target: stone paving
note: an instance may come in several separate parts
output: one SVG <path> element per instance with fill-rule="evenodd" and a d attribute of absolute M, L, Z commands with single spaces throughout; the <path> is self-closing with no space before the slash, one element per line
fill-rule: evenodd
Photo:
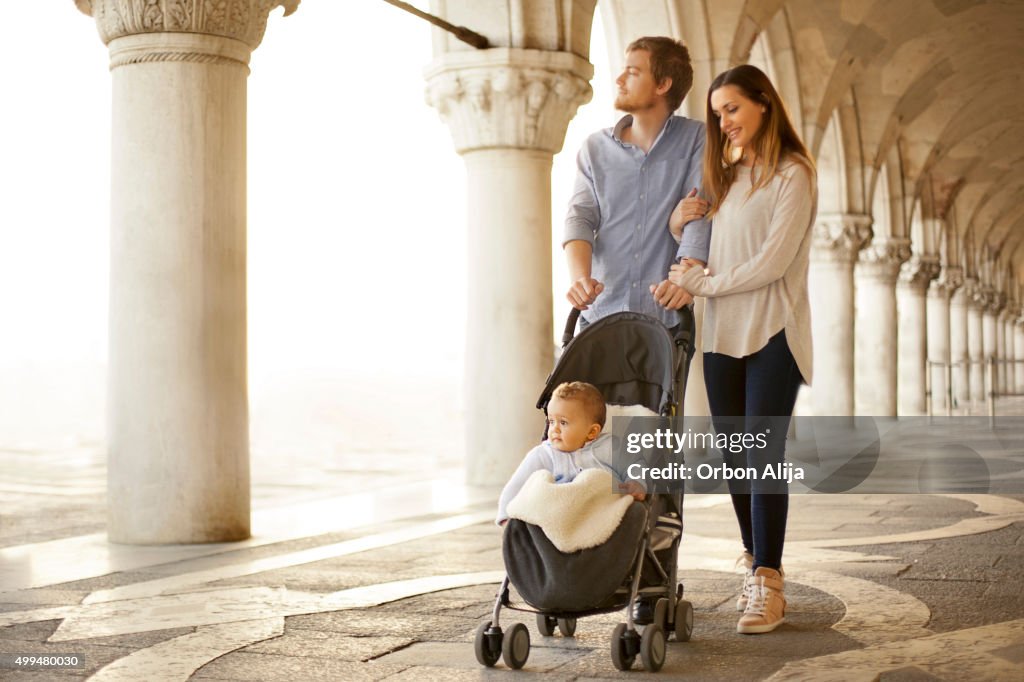
<path fill-rule="evenodd" d="M 725 496 L 690 496 L 686 501 L 680 575 L 696 611 L 693 639 L 685 643 L 670 642 L 665 668 L 655 675 L 644 672 L 639 660 L 629 674 L 615 671 L 609 655 L 611 631 L 624 612 L 583 618 L 573 638 L 540 636 L 532 614 L 503 609 L 501 624 L 526 623 L 531 637 L 530 655 L 522 671 L 480 668 L 473 654 L 472 638 L 479 623 L 489 620 L 503 572 L 500 529 L 492 523 L 498 490 L 465 486 L 458 456 L 445 450 L 445 428 L 436 427 L 427 453 L 401 442 L 385 454 L 369 458 L 366 443 L 337 444 L 335 430 L 314 422 L 303 441 L 255 437 L 253 457 L 253 539 L 242 543 L 170 547 L 131 547 L 106 544 L 102 443 L 91 439 L 0 445 L 0 654 L 84 654 L 84 667 L 66 670 L 0 669 L 0 680 L 288 680 L 444 680 L 519 679 L 580 680 L 643 678 L 707 680 L 1024 680 L 1024 592 L 1017 574 L 1024 558 L 1024 498 L 974 495 L 793 495 L 785 556 L 787 622 L 771 635 L 737 636 L 734 601 L 741 579 L 732 567 L 739 548 L 733 514 Z"/>
<path fill-rule="evenodd" d="M 503 576 L 500 531 L 491 523 L 497 490 L 465 487 L 456 461 L 396 452 L 347 477 L 357 464 L 339 458 L 318 480 L 314 461 L 287 467 L 299 473 L 289 482 L 285 467 L 254 462 L 253 539 L 242 543 L 154 548 L 109 545 L 105 539 L 104 472 L 99 444 L 77 444 L 62 448 L 0 450 L 0 654 L 83 654 L 85 667 L 62 670 L 0 669 L 1 680 L 404 680 L 535 679 L 580 680 L 654 677 L 637 662 L 629 674 L 616 671 L 609 656 L 611 631 L 624 613 L 580 619 L 575 637 L 541 637 L 530 614 L 502 610 L 502 626 L 523 621 L 530 629 L 532 645 L 524 670 L 484 669 L 474 659 L 472 640 L 477 625 L 490 618 L 496 586 Z M 769 635 L 736 635 L 734 601 L 742 579 L 732 568 L 740 545 L 727 496 L 694 494 L 686 499 L 680 574 L 696 612 L 693 640 L 670 644 L 661 679 L 726 680 L 1024 680 L 1024 592 L 1017 574 L 1024 557 L 1024 497 L 981 495 L 793 495 L 786 554 L 788 622 Z"/>

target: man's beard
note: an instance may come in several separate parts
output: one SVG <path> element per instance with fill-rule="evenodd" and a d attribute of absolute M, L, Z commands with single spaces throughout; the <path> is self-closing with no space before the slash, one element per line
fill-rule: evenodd
<path fill-rule="evenodd" d="M 647 110 L 653 107 L 656 104 L 653 98 L 645 101 L 626 95 L 620 94 L 616 96 L 614 104 L 616 110 L 631 114 Z"/>

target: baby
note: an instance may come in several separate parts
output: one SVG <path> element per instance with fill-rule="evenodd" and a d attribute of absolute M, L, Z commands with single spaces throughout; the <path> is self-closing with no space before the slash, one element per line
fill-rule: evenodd
<path fill-rule="evenodd" d="M 619 490 L 641 501 L 645 496 L 643 488 L 637 481 L 622 482 L 622 478 L 612 465 L 612 438 L 610 434 L 601 434 L 606 418 L 606 406 L 600 391 L 592 385 L 584 382 L 561 383 L 553 392 L 548 405 L 548 439 L 530 451 L 505 486 L 500 496 L 497 523 L 502 526 L 507 520 L 506 506 L 517 494 L 531 475 L 538 470 L 547 470 L 553 474 L 556 483 L 569 483 L 584 469 L 599 468 L 609 471 L 619 483 Z"/>

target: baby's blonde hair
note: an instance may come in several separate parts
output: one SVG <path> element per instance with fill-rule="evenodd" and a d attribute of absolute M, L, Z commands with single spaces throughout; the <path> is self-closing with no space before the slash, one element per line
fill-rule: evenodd
<path fill-rule="evenodd" d="M 606 405 L 602 394 L 594 385 L 585 382 L 575 381 L 560 384 L 553 391 L 552 398 L 558 398 L 562 400 L 570 400 L 580 402 L 592 422 L 599 424 L 603 429 L 606 419 Z"/>

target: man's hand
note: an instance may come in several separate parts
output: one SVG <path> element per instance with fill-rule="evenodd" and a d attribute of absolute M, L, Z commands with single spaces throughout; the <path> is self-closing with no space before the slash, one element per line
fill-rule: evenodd
<path fill-rule="evenodd" d="M 658 284 L 650 286 L 650 290 L 655 301 L 660 305 L 670 310 L 677 310 L 693 301 L 693 297 L 689 292 L 667 279 Z"/>
<path fill-rule="evenodd" d="M 581 277 L 573 283 L 566 295 L 567 300 L 571 303 L 573 307 L 579 310 L 587 310 L 589 305 L 592 304 L 604 289 L 604 285 L 600 282 L 590 277 Z"/>

